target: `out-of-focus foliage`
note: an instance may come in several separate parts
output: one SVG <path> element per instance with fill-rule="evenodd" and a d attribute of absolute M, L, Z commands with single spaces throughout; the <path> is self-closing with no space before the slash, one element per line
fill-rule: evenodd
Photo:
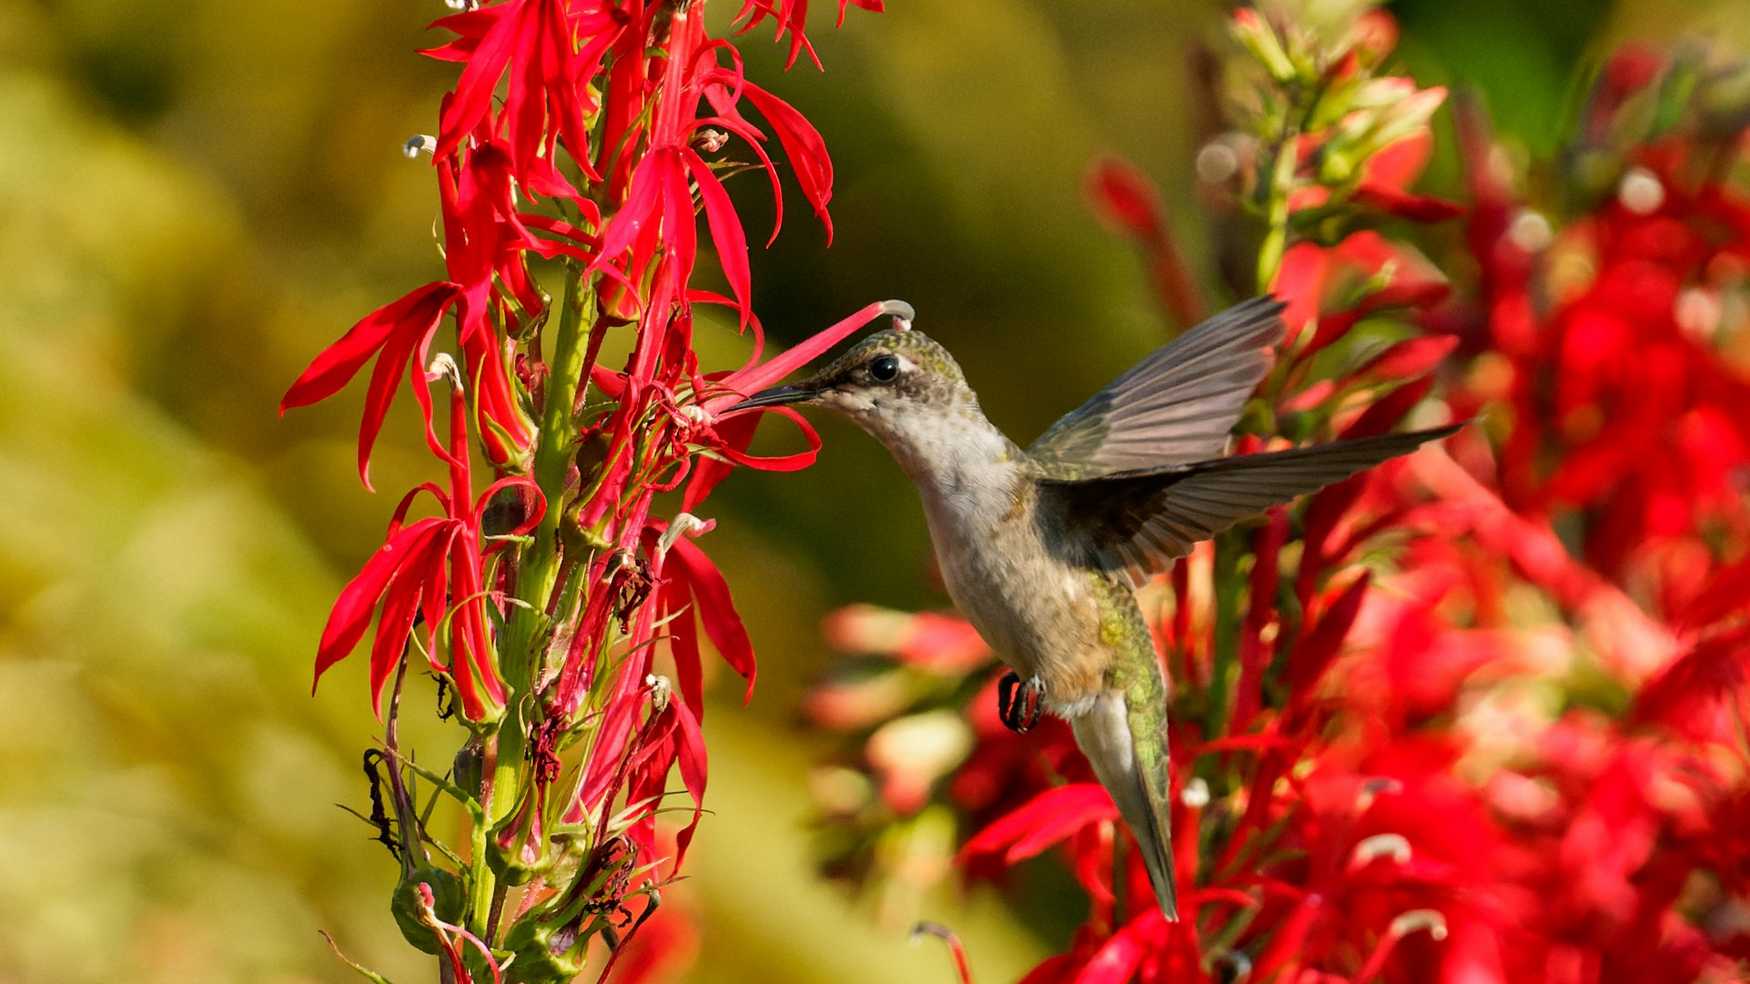
<path fill-rule="evenodd" d="M 430 176 L 399 156 L 401 139 L 432 128 L 443 71 L 412 55 L 442 3 L 374 4 L 337 0 L 24 0 L 0 5 L 0 571 L 1 779 L 0 952 L 10 977 L 27 981 L 350 980 L 315 934 L 328 928 L 353 956 L 407 980 L 428 967 L 405 956 L 379 890 L 393 867 L 365 826 L 328 804 L 367 808 L 357 761 L 370 716 L 352 701 L 308 699 L 309 661 L 325 607 L 392 505 L 353 494 L 353 408 L 338 405 L 280 422 L 273 403 L 305 358 L 390 290 L 427 279 L 432 265 Z M 831 251 L 806 231 L 755 257 L 756 307 L 777 336 L 791 338 L 870 297 L 902 296 L 919 306 L 921 324 L 960 353 L 994 418 L 1020 436 L 1037 430 L 1159 340 L 1157 307 L 1129 249 L 1103 232 L 1081 201 L 1083 171 L 1097 153 L 1120 151 L 1162 182 L 1174 226 L 1198 227 L 1191 163 L 1205 133 L 1184 81 L 1190 40 L 1209 35 L 1221 12 L 1202 3 L 894 0 L 876 30 L 816 36 L 832 85 L 781 75 L 782 49 L 754 52 L 749 71 L 814 118 L 833 145 L 839 183 Z M 735 533 L 716 548 L 765 663 L 754 707 L 726 700 L 710 716 L 715 813 L 696 843 L 690 903 L 701 913 L 701 981 L 886 980 L 948 973 L 944 955 L 867 926 L 841 891 L 812 882 L 805 829 L 808 750 L 792 728 L 804 679 L 834 659 L 814 636 L 823 612 L 858 597 L 901 606 L 932 604 L 921 518 L 906 486 L 879 449 L 829 425 L 823 462 L 804 477 L 738 477 L 719 493 Z M 1408 63 L 1424 83 L 1481 84 L 1511 145 L 1548 146 L 1548 118 L 1570 104 L 1563 79 L 1607 37 L 1750 39 L 1740 3 L 1398 3 Z M 982 890 L 965 904 L 940 891 L 915 902 L 964 936 L 980 979 L 1013 979 L 1078 919 L 1061 893 L 1037 898 L 1022 929 Z M 412 427 L 390 425 L 374 474 L 389 489 L 420 478 Z M 340 666 L 336 692 L 358 693 L 363 667 Z M 1454 162 L 1436 158 L 1433 185 L 1455 187 Z M 733 188 L 757 219 L 763 187 Z M 1218 258 L 1188 257 L 1202 275 Z"/>

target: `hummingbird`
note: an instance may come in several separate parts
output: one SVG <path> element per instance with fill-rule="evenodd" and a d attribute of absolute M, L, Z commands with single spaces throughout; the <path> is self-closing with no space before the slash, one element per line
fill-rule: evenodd
<path fill-rule="evenodd" d="M 940 572 L 950 598 L 1010 670 L 999 683 L 999 713 L 1006 726 L 1023 733 L 1046 711 L 1067 720 L 1079 747 L 1135 838 L 1160 910 L 1169 920 L 1178 918 L 1171 844 L 1167 682 L 1133 590 L 1205 540 L 1236 523 L 1454 432 L 1458 425 L 1248 455 L 1226 456 L 1230 432 L 1257 384 L 1269 371 L 1283 336 L 1282 303 L 1266 295 L 1239 304 L 1191 328 L 1153 352 L 1022 448 L 988 420 L 957 362 L 943 346 L 903 322 L 871 334 L 810 378 L 757 392 L 731 410 L 803 404 L 841 413 L 884 445 L 919 491 Z"/>

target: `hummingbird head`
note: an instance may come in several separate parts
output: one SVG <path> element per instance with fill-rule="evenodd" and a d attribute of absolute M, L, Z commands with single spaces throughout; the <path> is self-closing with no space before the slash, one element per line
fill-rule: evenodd
<path fill-rule="evenodd" d="M 841 413 L 881 441 L 903 459 L 922 450 L 924 446 L 972 421 L 983 422 L 975 393 L 970 389 L 958 364 L 943 346 L 917 330 L 888 329 L 873 333 L 817 373 L 801 381 L 764 390 L 729 409 L 733 410 L 782 405 L 820 406 Z"/>

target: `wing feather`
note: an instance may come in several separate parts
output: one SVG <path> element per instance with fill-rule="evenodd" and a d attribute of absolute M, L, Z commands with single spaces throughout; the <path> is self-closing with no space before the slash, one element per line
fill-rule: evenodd
<path fill-rule="evenodd" d="M 1050 427 L 1028 450 L 1029 455 L 1050 478 L 1076 478 L 1128 470 L 1191 463 L 1220 455 L 1225 449 L 1230 430 L 1258 382 L 1268 373 L 1283 332 L 1280 301 L 1267 296 L 1246 301 L 1201 323 L 1148 356 Z"/>
<path fill-rule="evenodd" d="M 1041 505 L 1081 551 L 1076 561 L 1124 577 L 1135 587 L 1188 552 L 1195 542 L 1208 539 L 1237 522 L 1413 450 L 1425 442 L 1447 437 L 1462 424 L 1434 429 L 1350 440 L 1277 452 L 1222 458 L 1175 467 L 1126 471 L 1082 480 L 1041 480 Z"/>

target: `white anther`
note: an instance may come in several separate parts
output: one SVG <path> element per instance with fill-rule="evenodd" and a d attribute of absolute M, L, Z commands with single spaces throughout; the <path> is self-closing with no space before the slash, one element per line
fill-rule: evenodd
<path fill-rule="evenodd" d="M 708 128 L 701 131 L 698 136 L 699 146 L 708 153 L 714 153 L 720 150 L 727 144 L 729 137 L 727 133 L 716 129 Z"/>
<path fill-rule="evenodd" d="M 421 152 L 434 155 L 438 143 L 434 136 L 425 134 L 416 134 L 407 139 L 404 143 L 402 149 L 404 156 L 411 160 L 417 158 Z"/>
<path fill-rule="evenodd" d="M 1448 933 L 1447 923 L 1442 913 L 1431 909 L 1418 909 L 1406 911 L 1394 918 L 1388 930 L 1393 936 L 1401 938 L 1417 931 L 1426 931 L 1436 941 L 1444 940 Z"/>
<path fill-rule="evenodd" d="M 1658 177 L 1646 168 L 1634 167 L 1625 172 L 1618 185 L 1618 200 L 1623 207 L 1636 214 L 1645 215 L 1656 211 L 1664 201 L 1665 191 Z"/>
<path fill-rule="evenodd" d="M 653 709 L 660 712 L 666 708 L 672 691 L 672 686 L 667 677 L 655 674 L 648 674 L 644 682 L 649 689 Z"/>
<path fill-rule="evenodd" d="M 1689 287 L 1680 292 L 1674 305 L 1674 319 L 1681 330 L 1693 340 L 1702 344 L 1711 344 L 1722 322 L 1724 315 L 1724 305 L 1718 293 L 1703 287 Z"/>
<path fill-rule="evenodd" d="M 464 392 L 465 388 L 462 373 L 454 358 L 448 353 L 438 353 L 432 359 L 427 369 L 426 376 L 427 381 L 435 381 L 441 377 L 448 376 L 457 392 Z"/>
<path fill-rule="evenodd" d="M 1185 786 L 1181 793 L 1181 801 L 1183 805 L 1195 809 L 1201 809 L 1209 804 L 1211 797 L 1210 790 L 1206 781 L 1200 777 L 1193 777 Z"/>
<path fill-rule="evenodd" d="M 694 427 L 703 426 L 712 420 L 712 414 L 703 407 L 697 404 L 689 404 L 678 408 L 677 415 Z"/>
<path fill-rule="evenodd" d="M 1511 220 L 1507 233 L 1508 239 L 1518 248 L 1527 253 L 1537 253 L 1547 248 L 1553 241 L 1553 230 L 1548 219 L 1540 212 L 1530 209 L 1522 209 Z"/>
<path fill-rule="evenodd" d="M 708 531 L 714 527 L 714 520 L 702 520 L 690 513 L 680 512 L 672 519 L 668 527 L 659 538 L 654 556 L 660 562 L 674 542 L 682 536 L 693 537 Z"/>
<path fill-rule="evenodd" d="M 1382 833 L 1365 838 L 1355 846 L 1350 861 L 1351 870 L 1361 868 L 1382 857 L 1388 857 L 1397 865 L 1407 864 L 1411 859 L 1412 855 L 1411 845 L 1404 836 L 1394 833 Z"/>

